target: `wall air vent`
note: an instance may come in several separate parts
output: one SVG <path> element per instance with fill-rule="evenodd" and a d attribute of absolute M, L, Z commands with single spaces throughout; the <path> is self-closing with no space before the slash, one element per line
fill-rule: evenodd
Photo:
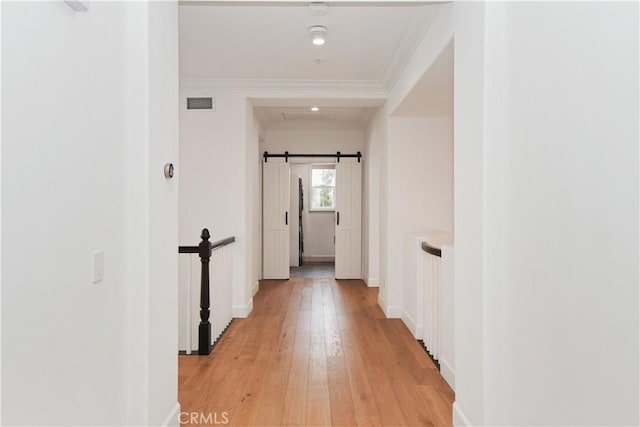
<path fill-rule="evenodd" d="M 214 101 L 212 97 L 187 97 L 187 110 L 215 110 L 215 106 Z"/>
<path fill-rule="evenodd" d="M 336 121 L 336 112 L 318 112 L 298 111 L 293 112 L 283 112 L 282 114 L 284 121 L 314 122 L 319 122 Z"/>

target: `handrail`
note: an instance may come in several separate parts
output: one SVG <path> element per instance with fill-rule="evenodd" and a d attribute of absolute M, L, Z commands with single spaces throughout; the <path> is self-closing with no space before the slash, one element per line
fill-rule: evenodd
<path fill-rule="evenodd" d="M 212 250 L 222 247 L 235 242 L 235 235 L 227 238 L 219 240 L 215 242 L 211 243 Z M 179 246 L 179 253 L 199 253 L 199 246 Z"/>
<path fill-rule="evenodd" d="M 212 348 L 211 341 L 210 305 L 210 291 L 209 264 L 213 250 L 224 246 L 234 242 L 236 237 L 231 237 L 220 240 L 213 243 L 209 242 L 210 234 L 208 229 L 204 228 L 200 236 L 202 240 L 198 246 L 179 246 L 178 253 L 198 253 L 201 260 L 202 267 L 201 272 L 200 303 L 200 316 L 201 320 L 199 325 L 198 352 L 199 355 L 206 355 L 210 354 Z"/>
<path fill-rule="evenodd" d="M 227 238 L 216 241 L 211 244 L 212 249 L 216 249 L 225 246 L 234 242 L 235 242 L 235 236 L 232 236 Z"/>
<path fill-rule="evenodd" d="M 441 257 L 441 249 L 432 246 L 425 242 L 422 242 L 421 245 L 422 250 L 432 255 L 439 257 Z"/>

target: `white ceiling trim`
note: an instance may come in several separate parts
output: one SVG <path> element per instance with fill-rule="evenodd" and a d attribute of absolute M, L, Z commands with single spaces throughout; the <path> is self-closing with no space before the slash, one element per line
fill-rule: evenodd
<path fill-rule="evenodd" d="M 310 90 L 331 90 L 335 91 L 348 90 L 357 90 L 369 92 L 387 92 L 385 87 L 378 81 L 346 80 L 289 80 L 267 79 L 182 79 L 180 82 L 181 87 L 188 88 L 232 89 L 263 89 L 272 90 L 276 89 L 293 90 L 307 89 Z"/>
<path fill-rule="evenodd" d="M 389 93 L 386 89 L 382 89 L 377 85 L 362 85 L 361 82 L 347 83 L 342 85 L 322 84 L 322 82 L 312 81 L 303 83 L 299 81 L 277 81 L 271 80 L 257 81 L 231 81 L 189 79 L 180 81 L 180 92 L 199 93 L 240 92 L 245 94 L 256 105 L 274 105 L 274 100 L 281 99 L 313 99 L 319 102 L 339 99 L 345 101 L 352 101 L 361 106 L 360 100 L 379 105 L 383 104 L 388 99 Z M 267 104 L 260 101 L 265 100 Z"/>
<path fill-rule="evenodd" d="M 421 9 L 420 12 L 413 15 L 411 24 L 407 28 L 398 44 L 393 57 L 386 70 L 384 79 L 379 84 L 389 92 L 410 61 L 421 42 L 431 27 L 431 25 L 435 20 L 440 12 L 440 7 L 432 16 L 427 9 Z M 413 39 L 413 43 L 408 42 Z M 423 24 L 428 21 L 427 25 Z"/>

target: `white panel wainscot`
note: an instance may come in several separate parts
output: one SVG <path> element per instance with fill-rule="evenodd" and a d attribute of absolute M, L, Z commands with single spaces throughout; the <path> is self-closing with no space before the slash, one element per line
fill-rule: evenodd
<path fill-rule="evenodd" d="M 421 243 L 426 240 L 426 233 L 412 233 L 410 234 L 405 234 L 404 240 L 403 257 L 404 262 L 403 271 L 403 281 L 401 318 L 407 327 L 416 339 L 424 339 L 424 309 L 423 286 L 423 280 L 421 280 L 421 268 L 424 263 L 422 259 L 424 253 L 420 247 Z"/>
<path fill-rule="evenodd" d="M 441 309 L 440 305 L 441 289 L 441 257 L 428 253 L 420 249 L 418 275 L 418 288 L 422 290 L 422 294 L 418 300 L 422 302 L 423 312 L 424 332 L 422 337 L 425 346 L 434 359 L 439 360 L 440 356 L 441 327 Z"/>

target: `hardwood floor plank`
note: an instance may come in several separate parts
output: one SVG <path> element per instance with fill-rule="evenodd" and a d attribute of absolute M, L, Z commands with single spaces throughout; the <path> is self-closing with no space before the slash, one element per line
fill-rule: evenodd
<path fill-rule="evenodd" d="M 300 426 L 305 425 L 306 419 L 306 408 L 308 384 L 310 341 L 310 334 L 307 332 L 296 332 L 293 352 L 285 396 L 283 413 L 281 425 L 286 426 Z M 304 314 L 304 311 L 299 312 Z"/>
<path fill-rule="evenodd" d="M 369 380 L 368 369 L 363 360 L 351 331 L 341 331 L 345 355 L 345 360 L 347 367 L 347 374 L 350 385 L 355 415 L 359 417 L 362 416 L 371 417 L 369 416 L 379 417 L 379 411 L 375 401 L 374 394 Z"/>
<path fill-rule="evenodd" d="M 306 407 L 306 418 L 305 425 L 310 426 L 324 426 L 331 425 L 331 412 L 329 391 L 327 369 L 327 363 L 324 340 L 324 336 L 312 336 L 311 340 L 307 398 Z"/>
<path fill-rule="evenodd" d="M 331 425 L 336 426 L 353 426 L 357 424 L 350 383 L 345 361 L 343 356 L 331 356 L 327 358 L 327 372 L 329 392 L 329 398 L 331 418 Z"/>

